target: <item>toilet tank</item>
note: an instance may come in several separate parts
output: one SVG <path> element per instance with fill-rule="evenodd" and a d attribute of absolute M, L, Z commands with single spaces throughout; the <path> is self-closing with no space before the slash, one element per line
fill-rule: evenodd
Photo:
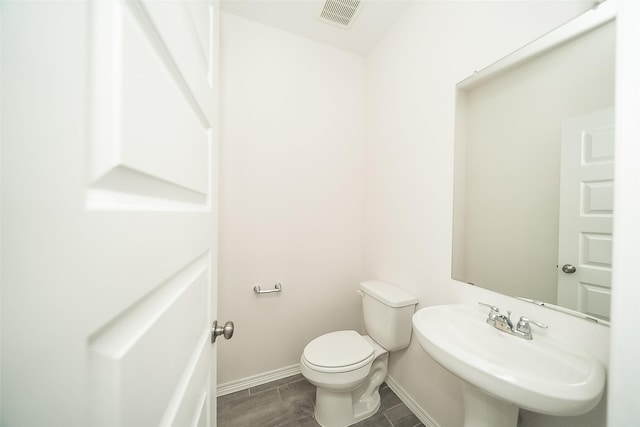
<path fill-rule="evenodd" d="M 407 347 L 410 341 L 412 330 L 411 320 L 415 310 L 415 306 L 418 302 L 417 297 L 390 283 L 378 280 L 372 280 L 359 283 L 362 294 L 362 300 L 365 325 L 368 335 L 384 348 L 389 351 L 399 350 Z"/>

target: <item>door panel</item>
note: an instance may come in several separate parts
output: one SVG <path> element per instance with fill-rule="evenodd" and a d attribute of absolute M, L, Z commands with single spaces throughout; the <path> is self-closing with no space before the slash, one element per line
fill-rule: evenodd
<path fill-rule="evenodd" d="M 150 26 L 157 32 L 160 41 L 175 65 L 176 73 L 181 76 L 177 79 L 184 82 L 190 93 L 186 98 L 193 98 L 193 105 L 200 109 L 204 120 L 212 123 L 215 119 L 215 108 L 214 99 L 208 94 L 213 85 L 214 72 L 213 65 L 214 45 L 212 23 L 215 17 L 213 9 L 205 2 L 171 2 L 143 1 L 137 9 L 141 20 L 149 22 Z"/>
<path fill-rule="evenodd" d="M 200 359 L 209 334 L 209 258 L 208 254 L 201 257 L 157 287 L 90 337 L 88 341 L 91 363 L 89 369 L 92 390 L 98 391 L 91 406 L 97 408 L 103 407 L 101 415 L 92 421 L 92 425 L 105 424 L 104 416 L 108 414 L 111 421 L 106 424 L 139 426 L 171 425 L 171 423 L 160 423 L 164 414 L 158 412 L 157 408 L 178 406 L 185 394 L 176 384 L 188 384 Z M 165 347 L 165 343 L 170 343 L 170 348 Z M 203 376 L 208 379 L 208 372 Z"/>
<path fill-rule="evenodd" d="M 612 241 L 613 219 L 614 160 L 613 156 L 615 131 L 614 126 L 614 109 L 607 109 L 566 120 L 563 124 L 563 131 L 561 165 L 561 192 L 559 222 L 559 268 L 568 263 L 576 267 L 576 273 L 566 273 L 558 268 L 558 304 L 601 318 L 609 318 L 610 312 Z"/>
<path fill-rule="evenodd" d="M 217 4 L 213 2 L 10 2 L 3 5 L 2 142 L 3 330 L 2 425 L 101 426 L 215 425 L 215 351 L 210 341 L 210 328 L 217 309 L 217 118 Z"/>
<path fill-rule="evenodd" d="M 150 3 L 150 9 L 162 18 L 162 25 L 156 25 L 142 3 L 97 3 L 94 15 L 95 27 L 93 55 L 94 59 L 94 108 L 92 133 L 90 191 L 88 197 L 89 206 L 101 209 L 119 201 L 121 206 L 146 210 L 208 208 L 211 172 L 209 163 L 212 132 L 216 113 L 213 102 L 215 98 L 211 57 L 213 49 L 212 37 L 204 41 L 193 35 L 198 33 L 186 4 L 175 2 Z M 210 29 L 213 24 L 213 8 L 197 20 Z M 203 57 L 202 44 L 207 45 L 209 56 Z M 164 27 L 167 34 L 158 33 Z M 168 49 L 165 39 L 174 49 Z M 183 43 L 181 50 L 177 43 Z"/>

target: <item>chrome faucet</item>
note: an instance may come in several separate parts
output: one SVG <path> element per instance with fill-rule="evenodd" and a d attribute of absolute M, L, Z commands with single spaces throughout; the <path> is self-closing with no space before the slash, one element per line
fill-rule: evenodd
<path fill-rule="evenodd" d="M 507 311 L 507 315 L 501 314 L 498 307 L 485 303 L 479 302 L 479 304 L 489 307 L 490 311 L 486 320 L 487 323 L 502 331 L 524 339 L 531 340 L 532 336 L 530 324 L 533 324 L 541 328 L 546 329 L 548 326 L 542 323 L 529 319 L 525 316 L 521 316 L 515 327 L 515 329 L 511 317 L 511 311 Z"/>

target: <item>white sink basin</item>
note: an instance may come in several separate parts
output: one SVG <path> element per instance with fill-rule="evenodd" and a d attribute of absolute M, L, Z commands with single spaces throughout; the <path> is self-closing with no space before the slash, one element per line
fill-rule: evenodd
<path fill-rule="evenodd" d="M 603 392 L 605 380 L 605 371 L 602 363 L 593 357 L 535 333 L 532 340 L 526 340 L 501 331 L 486 323 L 487 311 L 478 307 L 459 305 L 443 305 L 424 308 L 415 313 L 413 317 L 414 330 L 420 344 L 428 354 L 448 370 L 491 396 L 525 409 L 546 414 L 565 416 L 577 415 L 591 410 L 599 401 Z"/>

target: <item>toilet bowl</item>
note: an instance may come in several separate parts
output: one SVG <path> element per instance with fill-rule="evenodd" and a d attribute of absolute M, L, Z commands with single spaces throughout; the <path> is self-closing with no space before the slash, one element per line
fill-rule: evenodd
<path fill-rule="evenodd" d="M 347 426 L 369 417 L 377 411 L 380 405 L 378 389 L 386 377 L 387 369 L 388 352 L 377 344 L 368 336 L 362 336 L 355 331 L 350 330 L 329 333 L 321 336 L 309 343 L 302 355 L 300 365 L 303 376 L 317 387 L 315 416 L 318 423 L 324 427 Z"/>
<path fill-rule="evenodd" d="M 338 331 L 323 335 L 315 339 L 306 346 L 301 359 L 301 370 L 305 369 L 306 377 L 313 385 L 344 391 L 354 390 L 364 379 L 368 374 L 374 359 L 374 349 L 368 341 L 355 331 Z"/>
<path fill-rule="evenodd" d="M 303 376 L 317 388 L 315 414 L 316 421 L 323 427 L 346 427 L 367 418 L 376 413 L 380 405 L 379 387 L 385 379 L 388 371 L 388 352 L 408 347 L 411 335 L 411 318 L 417 301 L 416 297 L 388 283 L 380 281 L 368 281 L 360 284 L 366 328 L 370 335 L 361 335 L 352 329 L 328 333 L 314 339 L 306 346 L 300 360 L 300 369 Z"/>

